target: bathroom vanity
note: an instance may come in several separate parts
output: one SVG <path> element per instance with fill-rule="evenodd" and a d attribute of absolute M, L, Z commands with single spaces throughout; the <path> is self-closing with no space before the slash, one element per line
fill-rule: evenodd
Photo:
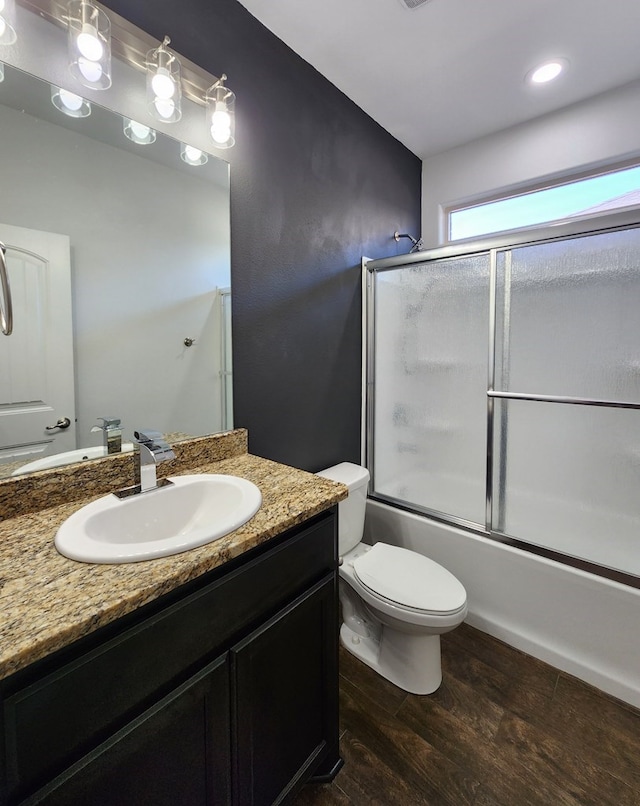
<path fill-rule="evenodd" d="M 21 580 L 2 554 L 3 573 L 0 601 L 6 615 L 0 631 L 1 713 L 0 804 L 123 806 L 195 806 L 199 804 L 267 804 L 287 802 L 309 778 L 328 779 L 339 769 L 337 677 L 337 504 L 347 490 L 309 474 L 242 454 L 200 466 L 199 471 L 235 473 L 251 479 L 263 490 L 263 507 L 247 525 L 212 544 L 172 557 L 115 567 L 76 563 L 56 554 L 52 541 L 56 526 L 79 502 L 7 518 L 0 525 L 0 538 L 15 529 L 33 528 L 31 553 L 26 535 L 6 548 L 23 567 Z"/>

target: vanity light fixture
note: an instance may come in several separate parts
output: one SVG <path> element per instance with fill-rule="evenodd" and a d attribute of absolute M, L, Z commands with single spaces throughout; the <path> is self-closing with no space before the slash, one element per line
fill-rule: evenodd
<path fill-rule="evenodd" d="M 69 64 L 71 72 L 78 81 L 85 86 L 94 89 L 108 89 L 111 85 L 111 62 L 110 21 L 106 13 L 88 0 L 70 0 L 67 7 Z"/>
<path fill-rule="evenodd" d="M 67 90 L 51 85 L 51 97 L 52 103 L 58 110 L 71 117 L 78 118 L 88 117 L 91 113 L 91 106 L 89 102 L 80 96 Z"/>
<path fill-rule="evenodd" d="M 193 146 L 183 143 L 182 142 L 180 154 L 182 160 L 189 165 L 198 166 L 205 164 L 208 160 L 208 155 L 201 150 Z"/>
<path fill-rule="evenodd" d="M 14 0 L 0 0 L 0 45 L 11 45 L 16 41 L 17 37 L 14 25 L 15 21 L 15 5 Z"/>
<path fill-rule="evenodd" d="M 224 73 L 221 78 L 208 89 L 205 98 L 207 106 L 207 124 L 210 130 L 211 137 L 217 148 L 228 148 L 234 145 L 235 141 L 235 94 L 224 85 L 227 77 Z"/>
<path fill-rule="evenodd" d="M 112 56 L 137 71 L 146 71 L 146 105 L 153 118 L 163 124 L 182 120 L 182 101 L 206 108 L 206 127 L 217 149 L 231 148 L 235 143 L 235 95 L 225 84 L 227 76 L 223 74 L 219 79 L 169 49 L 170 39 L 166 35 L 161 43 L 114 12 L 106 9 L 99 0 L 0 0 L 0 44 L 11 44 L 16 38 L 14 25 L 16 3 L 57 26 L 67 29 L 68 64 L 71 73 L 81 85 L 94 90 L 108 89 L 112 84 Z M 72 92 L 51 100 L 66 114 L 82 117 L 90 113 L 90 102 L 82 100 L 77 109 L 73 108 L 84 93 L 81 89 L 79 94 Z M 126 135 L 135 143 L 146 144 L 155 142 L 156 132 L 148 126 L 128 119 L 124 125 Z M 191 156 L 181 153 L 182 160 L 192 165 L 203 165 L 208 159 L 206 154 L 195 155 L 191 150 Z M 136 103 L 139 95 L 134 91 Z"/>
<path fill-rule="evenodd" d="M 176 56 L 166 48 L 171 39 L 167 35 L 160 46 L 148 52 L 146 58 L 147 94 L 147 105 L 152 115 L 157 119 L 163 122 L 176 122 L 182 117 L 181 104 L 182 89 L 181 84 L 181 69 L 180 62 Z"/>
<path fill-rule="evenodd" d="M 137 144 L 145 145 L 154 143 L 156 139 L 156 134 L 155 130 L 144 124 L 125 118 L 123 125 L 124 134 L 128 139 Z"/>

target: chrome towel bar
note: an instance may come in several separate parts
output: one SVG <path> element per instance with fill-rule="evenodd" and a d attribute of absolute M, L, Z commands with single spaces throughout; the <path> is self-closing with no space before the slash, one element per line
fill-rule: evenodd
<path fill-rule="evenodd" d="M 0 241 L 0 284 L 2 291 L 2 300 L 0 300 L 0 324 L 3 334 L 7 336 L 11 335 L 13 328 L 13 312 L 11 292 L 7 270 L 6 257 L 6 246 Z"/>

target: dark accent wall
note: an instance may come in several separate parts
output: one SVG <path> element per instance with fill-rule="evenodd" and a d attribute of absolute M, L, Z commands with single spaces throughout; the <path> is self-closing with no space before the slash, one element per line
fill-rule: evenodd
<path fill-rule="evenodd" d="M 234 373 L 234 423 L 248 429 L 250 452 L 313 472 L 342 460 L 360 460 L 361 340 L 360 256 L 375 258 L 407 250 L 407 242 L 398 246 L 392 238 L 395 231 L 420 234 L 421 161 L 266 29 L 235 0 L 107 0 L 107 6 L 159 39 L 168 34 L 175 50 L 216 75 L 226 72 L 229 86 L 236 94 L 236 146 L 225 154 L 231 164 L 231 242 Z"/>

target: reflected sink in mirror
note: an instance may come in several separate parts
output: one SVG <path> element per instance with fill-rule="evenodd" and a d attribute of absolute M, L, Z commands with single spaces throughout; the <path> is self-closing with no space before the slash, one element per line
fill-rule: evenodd
<path fill-rule="evenodd" d="M 63 522 L 56 535 L 55 546 L 59 553 L 73 560 L 94 563 L 129 563 L 173 555 L 201 546 L 225 536 L 247 522 L 260 509 L 262 498 L 259 488 L 250 481 L 236 476 L 213 474 L 201 474 L 171 477 L 172 484 L 122 499 L 111 493 L 83 507 Z"/>
<path fill-rule="evenodd" d="M 102 458 L 108 455 L 105 446 L 92 446 L 92 447 L 70 451 L 49 456 L 30 462 L 13 471 L 11 475 L 14 476 L 30 472 L 58 467 L 71 463 L 85 461 L 98 458 Z M 127 453 L 133 451 L 133 443 L 123 443 L 120 452 Z"/>

